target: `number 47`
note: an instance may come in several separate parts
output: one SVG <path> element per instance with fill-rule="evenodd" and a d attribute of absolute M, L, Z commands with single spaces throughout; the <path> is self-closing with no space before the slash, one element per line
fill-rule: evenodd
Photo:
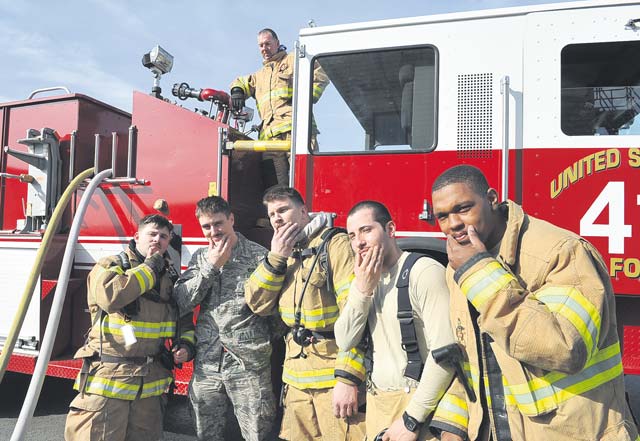
<path fill-rule="evenodd" d="M 608 250 L 609 254 L 624 254 L 624 238 L 632 236 L 632 226 L 624 223 L 625 205 L 625 199 L 624 182 L 620 181 L 614 181 L 607 184 L 588 209 L 580 220 L 580 236 L 604 237 L 608 237 Z M 608 223 L 604 224 L 596 224 L 595 222 L 607 205 L 609 206 L 609 216 Z"/>

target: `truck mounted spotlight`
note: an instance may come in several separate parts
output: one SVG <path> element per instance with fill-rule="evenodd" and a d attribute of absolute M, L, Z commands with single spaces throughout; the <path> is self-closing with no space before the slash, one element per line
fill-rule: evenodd
<path fill-rule="evenodd" d="M 151 92 L 151 95 L 161 99 L 160 79 L 162 75 L 170 72 L 173 65 L 173 56 L 157 44 L 151 51 L 143 55 L 142 60 L 142 64 L 150 70 L 154 75 L 154 85 Z"/>

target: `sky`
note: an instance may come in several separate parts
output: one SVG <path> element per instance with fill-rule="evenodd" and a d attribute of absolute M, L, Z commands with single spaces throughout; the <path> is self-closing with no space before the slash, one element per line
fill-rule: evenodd
<path fill-rule="evenodd" d="M 280 42 L 292 49 L 300 29 L 308 26 L 308 21 L 313 20 L 318 26 L 512 6 L 551 3 L 543 0 L 374 0 L 365 2 L 337 0 L 309 1 L 265 1 L 247 0 L 222 2 L 218 0 L 181 2 L 162 0 L 149 1 L 135 0 L 73 0 L 62 2 L 39 0 L 0 0 L 0 102 L 26 99 L 33 90 L 53 86 L 66 86 L 71 92 L 84 94 L 130 112 L 133 90 L 149 92 L 153 83 L 153 76 L 141 63 L 142 55 L 159 44 L 174 56 L 174 69 L 162 78 L 163 96 L 170 96 L 173 83 L 187 82 L 192 88 L 209 88 L 225 90 L 236 76 L 255 72 L 262 62 L 256 44 L 256 31 L 269 26 L 279 34 Z M 182 103 L 189 108 L 207 108 L 193 99 Z"/>

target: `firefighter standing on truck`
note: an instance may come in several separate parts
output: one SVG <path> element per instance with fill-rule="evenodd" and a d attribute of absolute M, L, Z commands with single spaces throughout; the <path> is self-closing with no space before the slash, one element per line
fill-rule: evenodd
<path fill-rule="evenodd" d="M 65 439 L 69 441 L 86 440 L 133 441 L 161 439 L 163 429 L 164 393 L 173 382 L 172 370 L 175 365 L 192 359 L 195 352 L 192 316 L 186 315 L 177 323 L 178 314 L 172 296 L 173 285 L 177 276 L 166 254 L 173 226 L 165 217 L 156 214 L 146 216 L 139 221 L 138 230 L 124 253 L 99 260 L 88 276 L 88 304 L 92 320 L 87 342 L 74 356 L 83 359 L 83 365 L 74 387 L 80 393 L 71 403 L 65 429 Z M 172 353 L 165 346 L 166 339 L 173 339 Z"/>
<path fill-rule="evenodd" d="M 286 351 L 283 373 L 283 395 L 284 411 L 280 437 L 287 440 L 354 440 L 361 441 L 364 436 L 363 414 L 357 413 L 358 401 L 358 387 L 365 375 L 363 353 L 356 349 L 346 352 L 339 352 L 333 332 L 333 326 L 346 299 L 353 276 L 353 256 L 347 235 L 327 226 L 328 216 L 322 213 L 311 219 L 301 196 L 295 189 L 281 186 L 269 190 L 263 198 L 274 232 L 270 252 L 249 278 L 245 288 L 246 304 L 258 315 L 280 314 L 283 320 L 291 329 L 286 338 Z M 343 418 L 334 416 L 334 407 L 349 410 L 351 416 Z"/>
<path fill-rule="evenodd" d="M 451 294 L 450 318 L 454 333 L 470 367 L 467 374 L 477 397 L 476 401 L 466 396 L 458 377 L 439 405 L 431 426 L 442 432 L 442 440 L 500 441 L 547 440 L 559 441 L 594 440 L 637 441 L 638 433 L 625 398 L 620 348 L 616 327 L 614 294 L 606 266 L 598 252 L 590 243 L 573 233 L 527 215 L 520 206 L 510 201 L 502 203 L 479 169 L 467 165 L 450 168 L 437 178 L 432 187 L 433 210 L 441 229 L 447 236 L 448 267 L 447 280 Z"/>
<path fill-rule="evenodd" d="M 263 60 L 263 67 L 255 73 L 237 78 L 232 82 L 230 92 L 232 103 L 232 110 L 241 111 L 245 104 L 245 100 L 251 97 L 255 99 L 258 112 L 262 121 L 259 136 L 259 140 L 290 140 L 292 128 L 293 71 L 295 62 L 294 53 L 286 53 L 286 47 L 280 44 L 276 33 L 272 29 L 266 28 L 258 32 L 258 44 Z M 262 154 L 264 187 L 268 188 L 276 184 L 283 185 L 288 185 L 289 164 L 286 152 L 266 152 Z M 314 71 L 313 94 L 313 102 L 317 102 L 327 85 L 329 81 L 317 62 Z M 314 125 L 314 140 L 317 132 Z"/>

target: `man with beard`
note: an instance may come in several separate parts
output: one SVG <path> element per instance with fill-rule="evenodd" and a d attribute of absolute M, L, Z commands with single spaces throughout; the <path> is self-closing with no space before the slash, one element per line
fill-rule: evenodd
<path fill-rule="evenodd" d="M 371 384 L 368 389 L 366 419 L 367 439 L 373 440 L 378 433 L 387 428 L 381 439 L 385 441 L 408 441 L 432 439 L 428 426 L 424 424 L 432 416 L 438 402 L 450 384 L 452 376 L 451 367 L 440 367 L 434 360 L 431 351 L 451 344 L 454 340 L 448 318 L 449 302 L 444 267 L 432 258 L 401 251 L 396 241 L 396 225 L 386 207 L 377 201 L 363 201 L 352 207 L 347 218 L 347 228 L 352 248 L 356 254 L 354 267 L 355 279 L 351 286 L 347 302 L 336 324 L 336 339 L 341 350 L 348 350 L 359 343 L 368 327 L 372 349 L 373 369 L 371 373 Z M 403 314 L 404 325 L 398 318 Z M 401 290 L 402 280 L 407 288 Z M 414 339 L 405 339 L 410 334 Z"/>

